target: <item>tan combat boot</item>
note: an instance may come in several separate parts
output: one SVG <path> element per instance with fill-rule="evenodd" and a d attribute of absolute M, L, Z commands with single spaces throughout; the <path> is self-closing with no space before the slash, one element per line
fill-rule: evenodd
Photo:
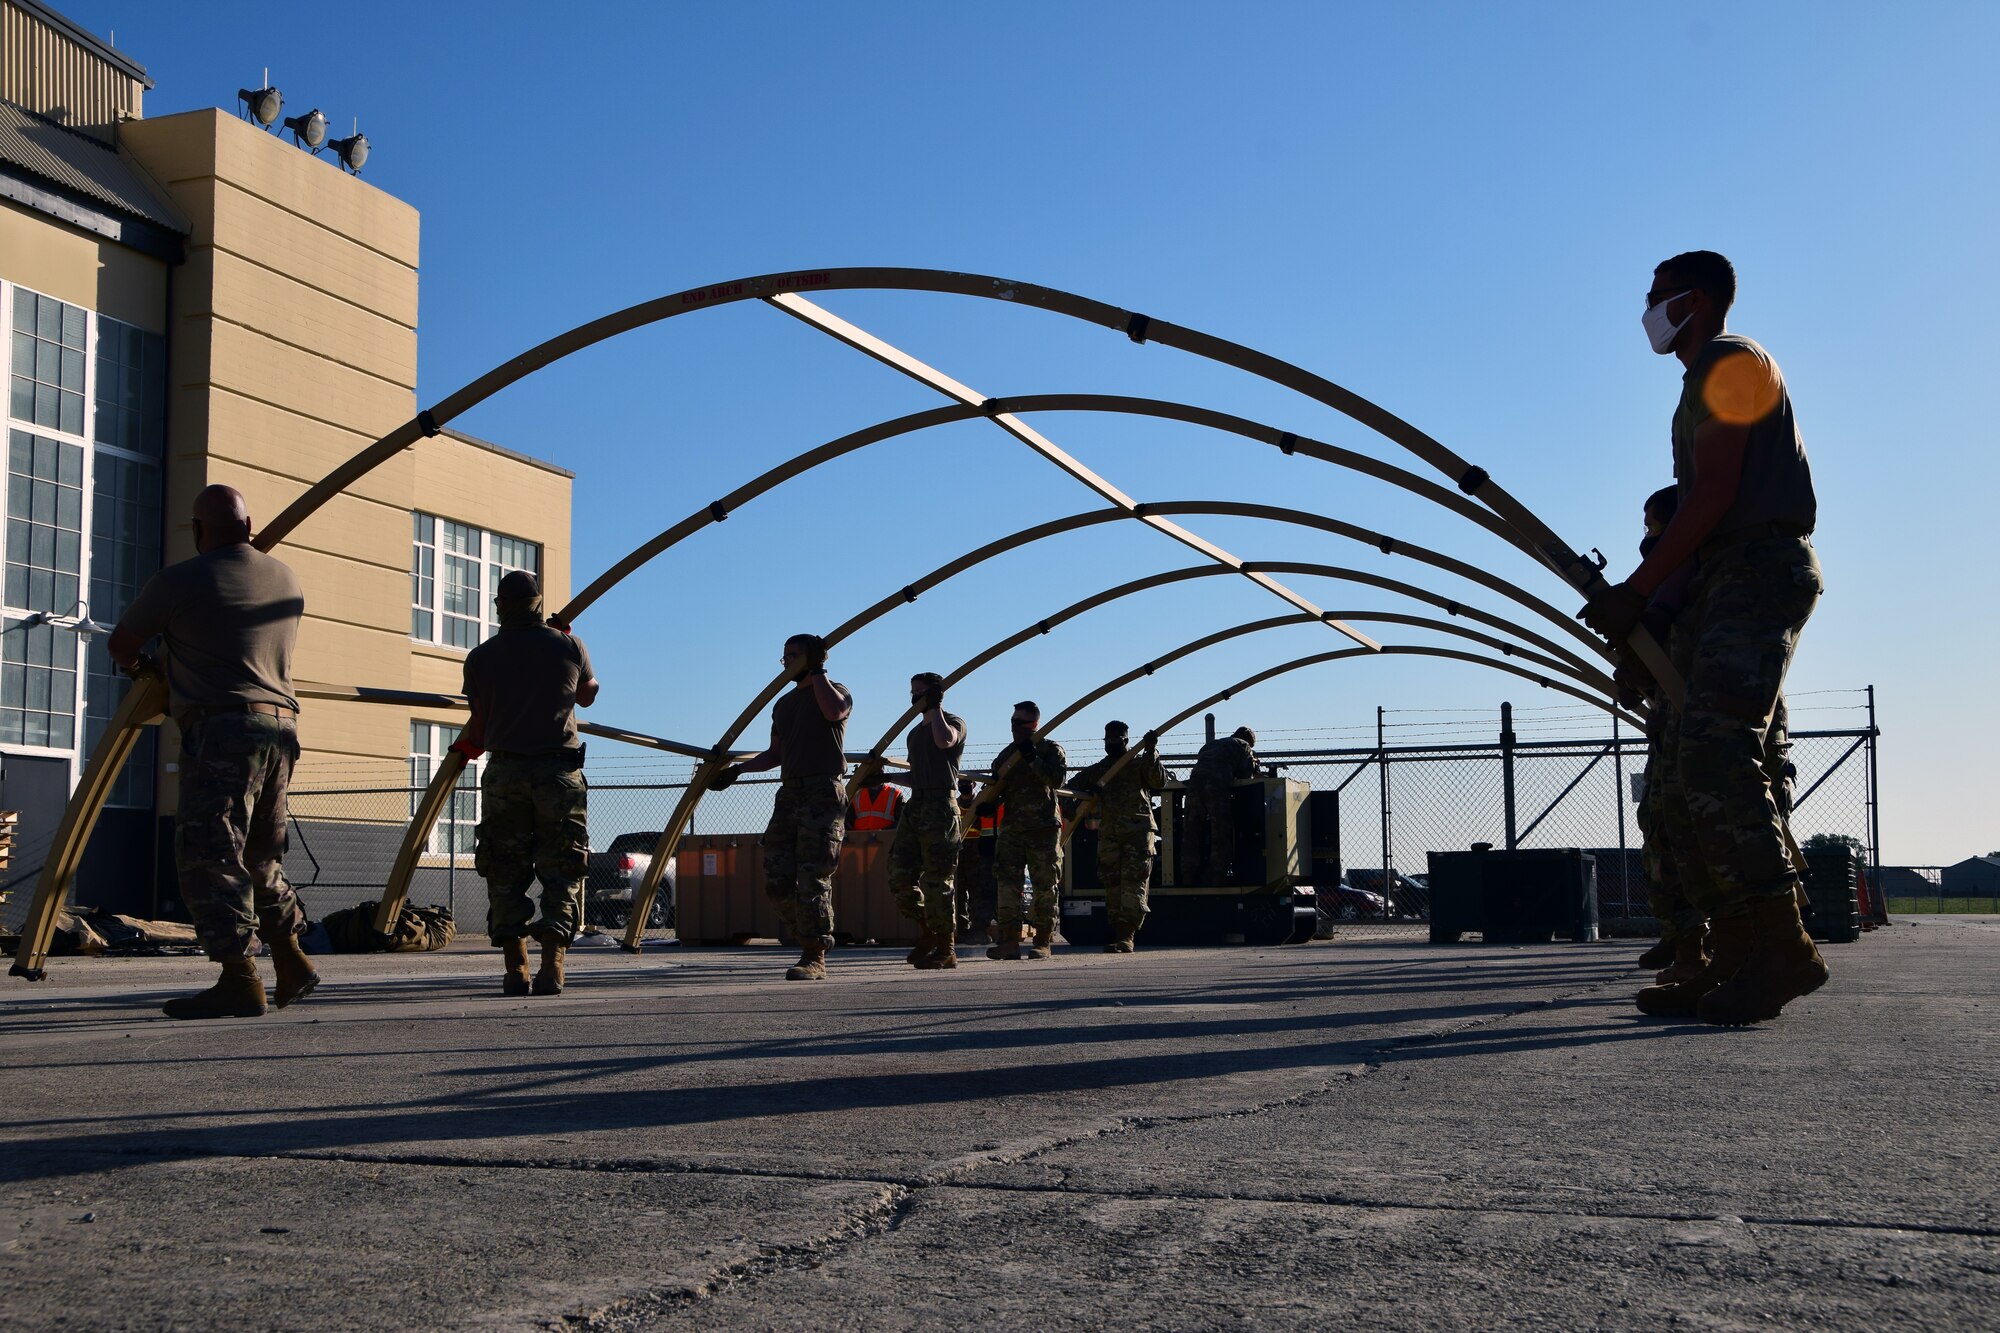
<path fill-rule="evenodd" d="M 987 958 L 1006 961 L 1017 961 L 1021 959 L 1020 936 L 1021 932 L 1017 926 L 1004 922 L 999 925 L 998 942 L 987 950 Z"/>
<path fill-rule="evenodd" d="M 828 937 L 821 936 L 808 938 L 804 943 L 800 961 L 786 971 L 786 980 L 824 980 L 826 976 L 825 957 L 831 943 Z"/>
<path fill-rule="evenodd" d="M 956 955 L 956 937 L 953 931 L 948 930 L 942 933 L 932 933 L 931 937 L 934 946 L 931 952 L 917 962 L 916 967 L 920 970 L 936 970 L 955 969 L 958 965 Z"/>
<path fill-rule="evenodd" d="M 921 968 L 925 959 L 935 952 L 937 944 L 936 935 L 926 926 L 921 926 L 917 943 L 906 956 L 905 963 Z"/>
<path fill-rule="evenodd" d="M 209 988 L 194 995 L 169 1000 L 161 1008 L 171 1018 L 189 1020 L 262 1016 L 266 1011 L 265 991 L 253 960 L 246 955 L 222 961 L 220 978 Z"/>
<path fill-rule="evenodd" d="M 1032 960 L 1045 960 L 1052 957 L 1052 939 L 1054 931 L 1053 926 L 1036 926 L 1032 946 L 1026 954 L 1026 958 Z"/>
<path fill-rule="evenodd" d="M 542 933 L 537 936 L 542 946 L 542 964 L 531 984 L 530 993 L 536 996 L 556 996 L 562 993 L 565 978 L 564 965 L 567 945 L 555 933 Z"/>
<path fill-rule="evenodd" d="M 1775 1019 L 1787 1002 L 1818 990 L 1828 978 L 1830 971 L 1803 926 L 1795 897 L 1755 899 L 1749 911 L 1752 946 L 1748 957 L 1732 977 L 1700 998 L 1696 1015 L 1706 1023 L 1736 1027 Z"/>
<path fill-rule="evenodd" d="M 528 951 L 525 939 L 517 938 L 503 942 L 503 996 L 525 996 L 531 993 L 528 972 Z"/>
<path fill-rule="evenodd" d="M 281 1009 L 307 996 L 316 988 L 320 978 L 300 946 L 296 935 L 287 930 L 278 930 L 269 935 L 259 934 L 264 938 L 274 969 L 272 1004 Z"/>
<path fill-rule="evenodd" d="M 1676 940 L 1671 962 L 1656 975 L 1656 983 L 1662 985 L 1671 985 L 1692 980 L 1703 972 L 1709 961 L 1706 948 L 1707 932 L 1706 927 L 1683 935 Z"/>
<path fill-rule="evenodd" d="M 1634 1001 L 1642 1012 L 1659 1017 L 1694 1017 L 1700 999 L 1730 979 L 1747 960 L 1752 950 L 1752 929 L 1748 915 L 1739 913 L 1712 919 L 1708 930 L 1709 960 L 1694 976 L 1669 984 L 1656 984 L 1639 991 Z"/>
<path fill-rule="evenodd" d="M 1637 961 L 1637 967 L 1644 970 L 1657 972 L 1675 961 L 1677 957 L 1676 951 L 1678 940 L 1671 936 L 1664 936 L 1657 943 L 1640 955 Z"/>

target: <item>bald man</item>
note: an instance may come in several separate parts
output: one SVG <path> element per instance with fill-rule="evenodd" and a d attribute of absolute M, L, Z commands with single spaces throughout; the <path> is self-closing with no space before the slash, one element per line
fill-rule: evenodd
<path fill-rule="evenodd" d="M 163 640 L 169 709 L 181 732 L 175 854 L 179 885 L 201 943 L 222 974 L 209 990 L 166 1002 L 165 1013 L 179 1019 L 259 1016 L 266 1011 L 265 989 L 248 951 L 253 933 L 265 942 L 275 970 L 274 1001 L 279 1008 L 308 995 L 319 980 L 296 939 L 306 922 L 280 865 L 286 846 L 286 791 L 299 751 L 290 667 L 304 603 L 299 581 L 289 567 L 251 546 L 252 523 L 243 496 L 232 487 L 214 484 L 197 495 L 192 511 L 196 556 L 164 569 L 139 590 L 107 642 L 110 657 L 135 678 L 161 669 L 142 649 L 157 635 Z"/>

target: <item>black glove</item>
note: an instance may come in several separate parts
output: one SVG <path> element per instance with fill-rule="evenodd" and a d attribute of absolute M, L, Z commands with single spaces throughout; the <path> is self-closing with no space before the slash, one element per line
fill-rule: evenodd
<path fill-rule="evenodd" d="M 1609 586 L 1590 600 L 1576 617 L 1613 644 L 1623 644 L 1639 624 L 1648 600 L 1625 582 Z"/>
<path fill-rule="evenodd" d="M 137 654 L 133 662 L 123 669 L 130 678 L 136 681 L 152 677 L 159 677 L 163 675 L 159 661 L 150 654 L 142 652 Z"/>
<path fill-rule="evenodd" d="M 723 790 L 730 786 L 741 776 L 742 770 L 740 765 L 730 764 L 721 769 L 710 778 L 708 785 L 709 790 L 714 791 Z"/>
<path fill-rule="evenodd" d="M 1617 661 L 1613 678 L 1618 703 L 1629 710 L 1643 704 L 1648 697 L 1658 692 L 1658 686 L 1650 671 L 1631 653 L 1622 651 L 1617 654 Z"/>

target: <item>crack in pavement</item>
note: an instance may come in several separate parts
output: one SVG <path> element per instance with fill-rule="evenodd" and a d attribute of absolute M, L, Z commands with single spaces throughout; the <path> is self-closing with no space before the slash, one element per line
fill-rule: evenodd
<path fill-rule="evenodd" d="M 766 1247 L 757 1257 L 721 1265 L 693 1284 L 650 1291 L 619 1299 L 592 1311 L 567 1314 L 549 1323 L 550 1327 L 586 1333 L 614 1333 L 620 1329 L 645 1327 L 655 1318 L 707 1302 L 728 1289 L 782 1273 L 811 1269 L 876 1235 L 896 1231 L 914 1203 L 917 1191 L 901 1185 L 885 1185 L 872 1201 L 846 1212 L 834 1227 L 820 1235 L 783 1245 Z"/>

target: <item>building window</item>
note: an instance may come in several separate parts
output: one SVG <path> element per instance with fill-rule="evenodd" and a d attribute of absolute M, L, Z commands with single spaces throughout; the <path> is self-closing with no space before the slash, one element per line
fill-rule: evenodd
<path fill-rule="evenodd" d="M 162 546 L 162 460 L 165 440 L 166 354 L 164 337 L 22 288 L 0 283 L 8 331 L 4 562 L 0 564 L 0 743 L 64 750 L 87 749 L 99 740 L 131 683 L 110 662 L 102 637 L 81 636 L 65 625 L 85 618 L 112 624 L 159 565 Z M 150 807 L 153 800 L 155 732 L 148 729 L 111 790 L 110 804 Z M 54 618 L 56 623 L 26 624 L 35 611 Z"/>
<path fill-rule="evenodd" d="M 430 836 L 427 852 L 433 855 L 472 854 L 475 849 L 480 796 L 479 787 L 481 765 L 475 761 L 465 767 L 446 806 Z M 411 722 L 410 815 L 415 816 L 423 794 L 452 745 L 463 731 L 459 726 L 439 723 Z"/>
<path fill-rule="evenodd" d="M 66 615 L 77 611 L 80 598 L 84 450 L 81 446 L 13 428 L 9 433 L 5 578 L 5 605 Z"/>
<path fill-rule="evenodd" d="M 30 625 L 9 616 L 0 635 L 0 743 L 63 749 L 73 748 L 75 739 L 76 673 L 76 633 L 47 624 Z"/>
<path fill-rule="evenodd" d="M 497 613 L 491 601 L 503 573 L 520 568 L 540 576 L 540 544 L 422 513 L 413 513 L 412 596 L 412 638 L 417 641 L 468 650 L 498 629 Z"/>
<path fill-rule="evenodd" d="M 165 372 L 165 338 L 100 315 L 96 321 L 93 441 L 156 459 L 163 452 L 166 379 Z"/>
<path fill-rule="evenodd" d="M 15 419 L 80 437 L 84 431 L 85 356 L 87 317 L 83 309 L 16 287 L 14 299 L 10 415 Z"/>

